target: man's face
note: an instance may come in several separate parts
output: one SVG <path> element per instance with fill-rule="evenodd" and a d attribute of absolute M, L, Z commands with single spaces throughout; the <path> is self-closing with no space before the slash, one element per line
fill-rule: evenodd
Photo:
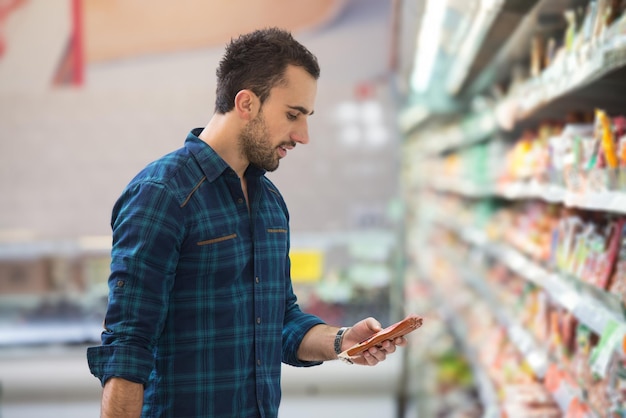
<path fill-rule="evenodd" d="M 274 87 L 271 91 L 269 96 L 254 119 L 249 122 L 240 133 L 239 144 L 242 154 L 251 163 L 270 172 L 278 168 L 280 159 L 287 155 L 287 151 L 294 148 L 298 143 L 305 144 L 309 142 L 307 118 L 313 113 L 317 84 L 316 80 L 300 67 L 288 66 L 285 75 L 286 84 Z"/>

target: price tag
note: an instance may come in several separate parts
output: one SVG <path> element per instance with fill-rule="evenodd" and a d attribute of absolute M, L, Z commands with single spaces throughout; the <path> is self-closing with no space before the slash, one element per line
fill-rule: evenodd
<path fill-rule="evenodd" d="M 614 320 L 609 320 L 605 327 L 598 344 L 592 351 L 590 362 L 592 371 L 603 378 L 606 377 L 609 366 L 614 355 L 618 352 L 623 353 L 623 343 L 626 332 L 626 327 L 625 325 Z"/>

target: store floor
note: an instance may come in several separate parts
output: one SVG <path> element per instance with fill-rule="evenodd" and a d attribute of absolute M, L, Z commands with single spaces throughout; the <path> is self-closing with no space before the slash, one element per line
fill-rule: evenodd
<path fill-rule="evenodd" d="M 86 364 L 84 347 L 57 347 L 13 350 L 0 352 L 0 418 L 39 418 L 45 416 L 59 418 L 85 418 L 98 416 L 100 388 L 97 380 L 89 374 Z M 354 416 L 361 418 L 391 418 L 396 416 L 395 393 L 401 368 L 401 356 L 396 355 L 374 368 L 351 366 L 338 362 L 330 362 L 316 368 L 300 369 L 287 366 L 283 367 L 283 399 L 278 418 L 304 418 L 323 417 L 328 418 Z"/>

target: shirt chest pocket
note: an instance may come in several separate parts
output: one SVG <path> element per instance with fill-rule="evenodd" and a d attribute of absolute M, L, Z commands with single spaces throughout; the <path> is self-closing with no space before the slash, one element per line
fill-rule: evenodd
<path fill-rule="evenodd" d="M 199 257 L 212 274 L 220 271 L 218 270 L 227 270 L 236 271 L 248 262 L 251 246 L 249 238 L 244 236 L 239 232 L 224 230 L 226 231 L 216 231 L 209 235 L 204 235 L 195 240 L 195 246 Z"/>
<path fill-rule="evenodd" d="M 201 241 L 197 242 L 197 245 L 202 247 L 203 246 L 208 246 L 213 245 L 235 239 L 238 237 L 236 233 L 230 233 L 232 234 L 228 234 L 221 236 L 216 237 Z"/>
<path fill-rule="evenodd" d="M 216 283 L 224 284 L 238 276 L 251 260 L 252 245 L 249 238 L 236 228 L 223 228 L 204 228 L 195 231 L 189 237 L 185 245 L 185 249 L 181 254 L 181 259 L 179 263 L 179 275 L 186 275 L 185 272 L 190 273 L 190 276 L 210 277 L 214 279 L 220 278 Z"/>

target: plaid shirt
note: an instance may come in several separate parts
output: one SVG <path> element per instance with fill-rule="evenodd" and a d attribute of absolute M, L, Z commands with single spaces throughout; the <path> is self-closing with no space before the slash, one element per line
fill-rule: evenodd
<path fill-rule="evenodd" d="M 281 361 L 294 366 L 311 366 L 320 363 L 300 362 L 296 354 L 303 336 L 312 326 L 322 323 L 319 318 L 303 313 L 297 305 L 290 278 L 288 210 L 281 195 L 260 169 L 250 166 L 246 172 L 250 208 L 249 212 L 237 174 L 205 143 L 197 137 L 201 128 L 189 133 L 184 147 L 150 164 L 128 185 L 114 207 L 112 220 L 113 240 L 109 300 L 101 346 L 88 348 L 90 371 L 103 382 L 114 376 L 145 384 L 143 417 L 276 417 L 280 399 L 280 375 Z"/>

